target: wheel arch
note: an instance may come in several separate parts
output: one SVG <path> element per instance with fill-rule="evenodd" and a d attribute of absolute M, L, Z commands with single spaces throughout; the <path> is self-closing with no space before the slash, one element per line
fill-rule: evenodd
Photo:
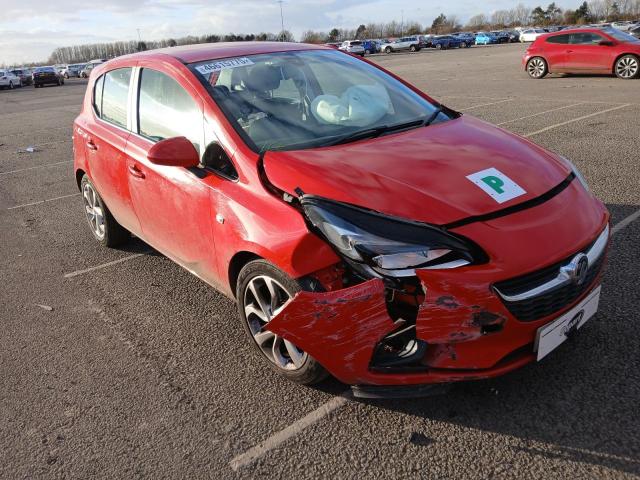
<path fill-rule="evenodd" d="M 81 188 L 81 182 L 83 177 L 86 173 L 85 171 L 80 168 L 77 168 L 75 174 L 76 181 L 79 191 Z"/>
<path fill-rule="evenodd" d="M 633 52 L 622 52 L 615 57 L 611 66 L 611 73 L 615 75 L 615 66 L 619 59 L 625 56 L 629 55 L 634 56 L 640 63 L 640 54 Z"/>
<path fill-rule="evenodd" d="M 248 263 L 254 260 L 265 259 L 256 253 L 244 250 L 236 253 L 231 259 L 229 263 L 227 275 L 230 291 L 235 299 L 236 293 L 237 282 L 241 269 Z"/>

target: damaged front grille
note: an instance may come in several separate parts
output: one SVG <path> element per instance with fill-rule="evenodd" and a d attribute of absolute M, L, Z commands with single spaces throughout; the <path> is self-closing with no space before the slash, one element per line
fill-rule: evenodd
<path fill-rule="evenodd" d="M 543 294 L 524 301 L 511 302 L 503 300 L 504 303 L 508 310 L 520 321 L 529 322 L 543 318 L 561 310 L 572 303 L 588 290 L 602 268 L 604 261 L 604 256 L 601 256 L 596 263 L 589 270 L 584 282 L 580 285 L 573 283 L 569 283 Z"/>
<path fill-rule="evenodd" d="M 572 303 L 588 290 L 602 269 L 605 257 L 604 253 L 608 242 L 609 234 L 608 225 L 597 239 L 569 257 L 552 265 L 528 274 L 494 284 L 494 288 L 507 308 L 518 320 L 526 322 L 534 321 L 556 313 Z M 583 256 L 587 261 L 588 269 L 582 272 L 579 279 L 575 277 L 578 266 L 575 262 Z"/>

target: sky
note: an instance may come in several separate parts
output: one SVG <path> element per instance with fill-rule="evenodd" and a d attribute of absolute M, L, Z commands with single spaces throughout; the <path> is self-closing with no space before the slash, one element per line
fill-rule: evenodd
<path fill-rule="evenodd" d="M 85 0 L 0 0 L 0 63 L 17 65 L 22 62 L 46 60 L 56 47 L 121 40 L 134 40 L 138 38 L 138 29 L 143 40 L 155 40 L 180 37 L 188 35 L 273 32 L 280 31 L 280 4 L 275 0 L 102 0 L 98 3 Z M 455 14 L 463 23 L 477 13 L 491 14 L 495 10 L 511 8 L 518 2 L 511 0 L 458 0 L 438 1 L 426 0 L 419 2 L 412 0 L 283 0 L 284 26 L 299 38 L 302 32 L 309 29 L 327 31 L 333 28 L 355 28 L 360 24 L 372 22 L 400 21 L 403 14 L 405 21 L 416 21 L 429 26 L 438 13 Z M 558 0 L 557 4 L 563 8 L 576 8 L 578 0 Z M 523 4 L 532 7 L 550 2 L 522 0 Z"/>

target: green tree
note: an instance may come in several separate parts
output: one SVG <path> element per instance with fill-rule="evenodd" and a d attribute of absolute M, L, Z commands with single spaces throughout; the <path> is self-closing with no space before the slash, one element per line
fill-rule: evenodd
<path fill-rule="evenodd" d="M 337 28 L 333 28 L 329 33 L 328 41 L 333 42 L 337 41 L 338 38 L 340 34 L 339 30 Z"/>
<path fill-rule="evenodd" d="M 584 1 L 581 6 L 576 9 L 575 14 L 577 21 L 583 20 L 585 23 L 591 20 L 591 15 L 588 3 Z"/>
<path fill-rule="evenodd" d="M 437 34 L 438 33 L 447 25 L 447 18 L 442 12 L 433 22 L 431 28 L 432 32 Z"/>
<path fill-rule="evenodd" d="M 532 10 L 531 15 L 532 22 L 536 25 L 541 25 L 546 24 L 547 20 L 547 15 L 546 11 L 539 6 L 538 6 Z"/>
<path fill-rule="evenodd" d="M 357 27 L 355 34 L 355 39 L 364 38 L 366 31 L 366 26 L 362 24 Z"/>

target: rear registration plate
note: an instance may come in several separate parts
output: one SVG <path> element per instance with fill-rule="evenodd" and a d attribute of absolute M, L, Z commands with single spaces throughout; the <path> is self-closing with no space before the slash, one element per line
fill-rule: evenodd
<path fill-rule="evenodd" d="M 537 360 L 539 361 L 561 344 L 570 336 L 580 328 L 597 312 L 601 287 L 598 286 L 578 305 L 560 317 L 546 325 L 538 329 L 534 348 L 537 352 Z"/>

